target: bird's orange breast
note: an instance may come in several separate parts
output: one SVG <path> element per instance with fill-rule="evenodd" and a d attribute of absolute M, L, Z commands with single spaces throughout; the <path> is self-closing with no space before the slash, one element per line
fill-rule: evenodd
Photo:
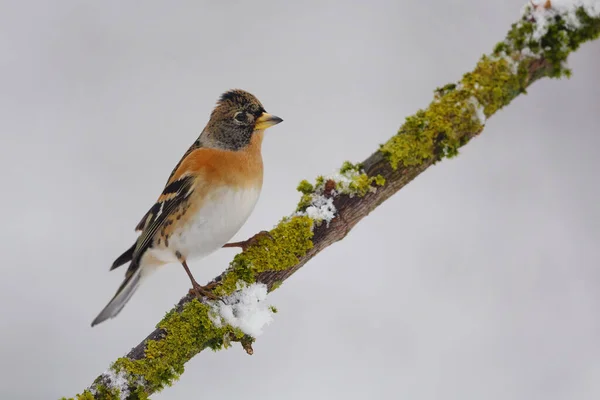
<path fill-rule="evenodd" d="M 263 165 L 261 151 L 261 145 L 264 133 L 255 131 L 249 145 L 242 150 L 232 151 L 209 148 L 199 148 L 191 152 L 182 162 L 171 178 L 171 182 L 177 180 L 183 175 L 189 175 L 196 176 L 201 186 L 208 188 L 225 185 L 237 188 L 261 188 L 263 178 Z"/>

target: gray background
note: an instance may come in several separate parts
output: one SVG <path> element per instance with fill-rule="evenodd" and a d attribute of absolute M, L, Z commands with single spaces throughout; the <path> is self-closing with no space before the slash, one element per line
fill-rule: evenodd
<path fill-rule="evenodd" d="M 2 230 L 0 393 L 1 399 L 51 399 L 81 391 L 116 358 L 138 343 L 190 285 L 181 266 L 168 266 L 145 283 L 119 317 L 93 329 L 88 325 L 118 287 L 124 271 L 108 272 L 109 264 L 135 239 L 134 226 L 156 198 L 172 168 L 203 127 L 219 94 L 236 86 L 256 93 L 268 110 L 286 121 L 267 132 L 263 150 L 266 168 L 264 190 L 255 211 L 236 239 L 270 227 L 295 208 L 297 181 L 333 171 L 345 159 L 360 161 L 395 132 L 404 118 L 430 102 L 434 88 L 457 79 L 500 39 L 519 15 L 523 0 L 485 2 L 469 1 L 274 2 L 254 1 L 105 2 L 0 2 L 0 151 Z M 575 74 L 571 80 L 541 82 L 488 122 L 485 132 L 466 147 L 459 157 L 431 168 L 359 224 L 346 239 L 321 253 L 269 299 L 281 311 L 255 345 L 255 355 L 249 358 L 239 348 L 195 357 L 178 384 L 153 398 L 333 399 L 597 399 L 600 394 L 600 256 L 596 246 L 600 236 L 598 126 L 600 41 L 586 45 L 569 60 Z M 222 271 L 237 250 L 227 248 L 191 266 L 199 280 L 206 281 Z"/>

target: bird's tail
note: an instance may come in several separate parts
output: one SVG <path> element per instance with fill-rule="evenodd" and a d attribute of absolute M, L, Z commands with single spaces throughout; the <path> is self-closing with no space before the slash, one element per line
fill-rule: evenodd
<path fill-rule="evenodd" d="M 114 296 L 110 301 L 94 320 L 91 325 L 92 327 L 108 319 L 116 316 L 130 299 L 138 287 L 142 276 L 142 268 L 138 265 L 131 264 L 127 272 L 126 277 Z"/>
<path fill-rule="evenodd" d="M 132 246 L 116 259 L 112 265 L 110 269 L 111 271 L 120 266 L 132 261 L 134 252 L 137 244 L 137 242 L 135 242 Z"/>

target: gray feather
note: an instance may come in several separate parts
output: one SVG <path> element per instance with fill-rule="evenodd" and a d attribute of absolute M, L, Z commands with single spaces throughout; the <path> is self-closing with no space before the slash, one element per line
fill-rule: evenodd
<path fill-rule="evenodd" d="M 141 268 L 138 266 L 131 274 L 126 277 L 114 296 L 110 301 L 94 320 L 91 325 L 92 327 L 108 319 L 116 316 L 130 299 L 139 285 L 141 278 Z"/>

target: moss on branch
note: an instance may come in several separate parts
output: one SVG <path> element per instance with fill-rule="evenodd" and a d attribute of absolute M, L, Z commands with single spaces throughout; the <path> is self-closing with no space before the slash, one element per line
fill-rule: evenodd
<path fill-rule="evenodd" d="M 380 150 L 388 159 L 393 168 L 397 168 L 400 164 L 407 167 L 419 165 L 426 162 L 434 162 L 457 155 L 459 147 L 463 146 L 469 139 L 482 131 L 485 118 L 489 117 L 508 104 L 518 95 L 526 92 L 526 88 L 534 81 L 542 77 L 558 78 L 570 75 L 570 71 L 565 65 L 568 55 L 577 49 L 583 42 L 595 39 L 600 35 L 600 18 L 589 16 L 581 7 L 575 12 L 580 24 L 576 29 L 558 14 L 547 23 L 547 30 L 540 39 L 536 39 L 536 23 L 532 6 L 525 10 L 523 20 L 513 24 L 505 40 L 496 45 L 492 54 L 483 56 L 473 71 L 468 73 L 456 84 L 449 84 L 437 90 L 435 98 L 427 109 L 418 111 L 415 115 L 408 117 L 395 136 L 382 145 Z M 482 106 L 484 118 L 472 118 L 478 114 L 477 105 Z"/>

